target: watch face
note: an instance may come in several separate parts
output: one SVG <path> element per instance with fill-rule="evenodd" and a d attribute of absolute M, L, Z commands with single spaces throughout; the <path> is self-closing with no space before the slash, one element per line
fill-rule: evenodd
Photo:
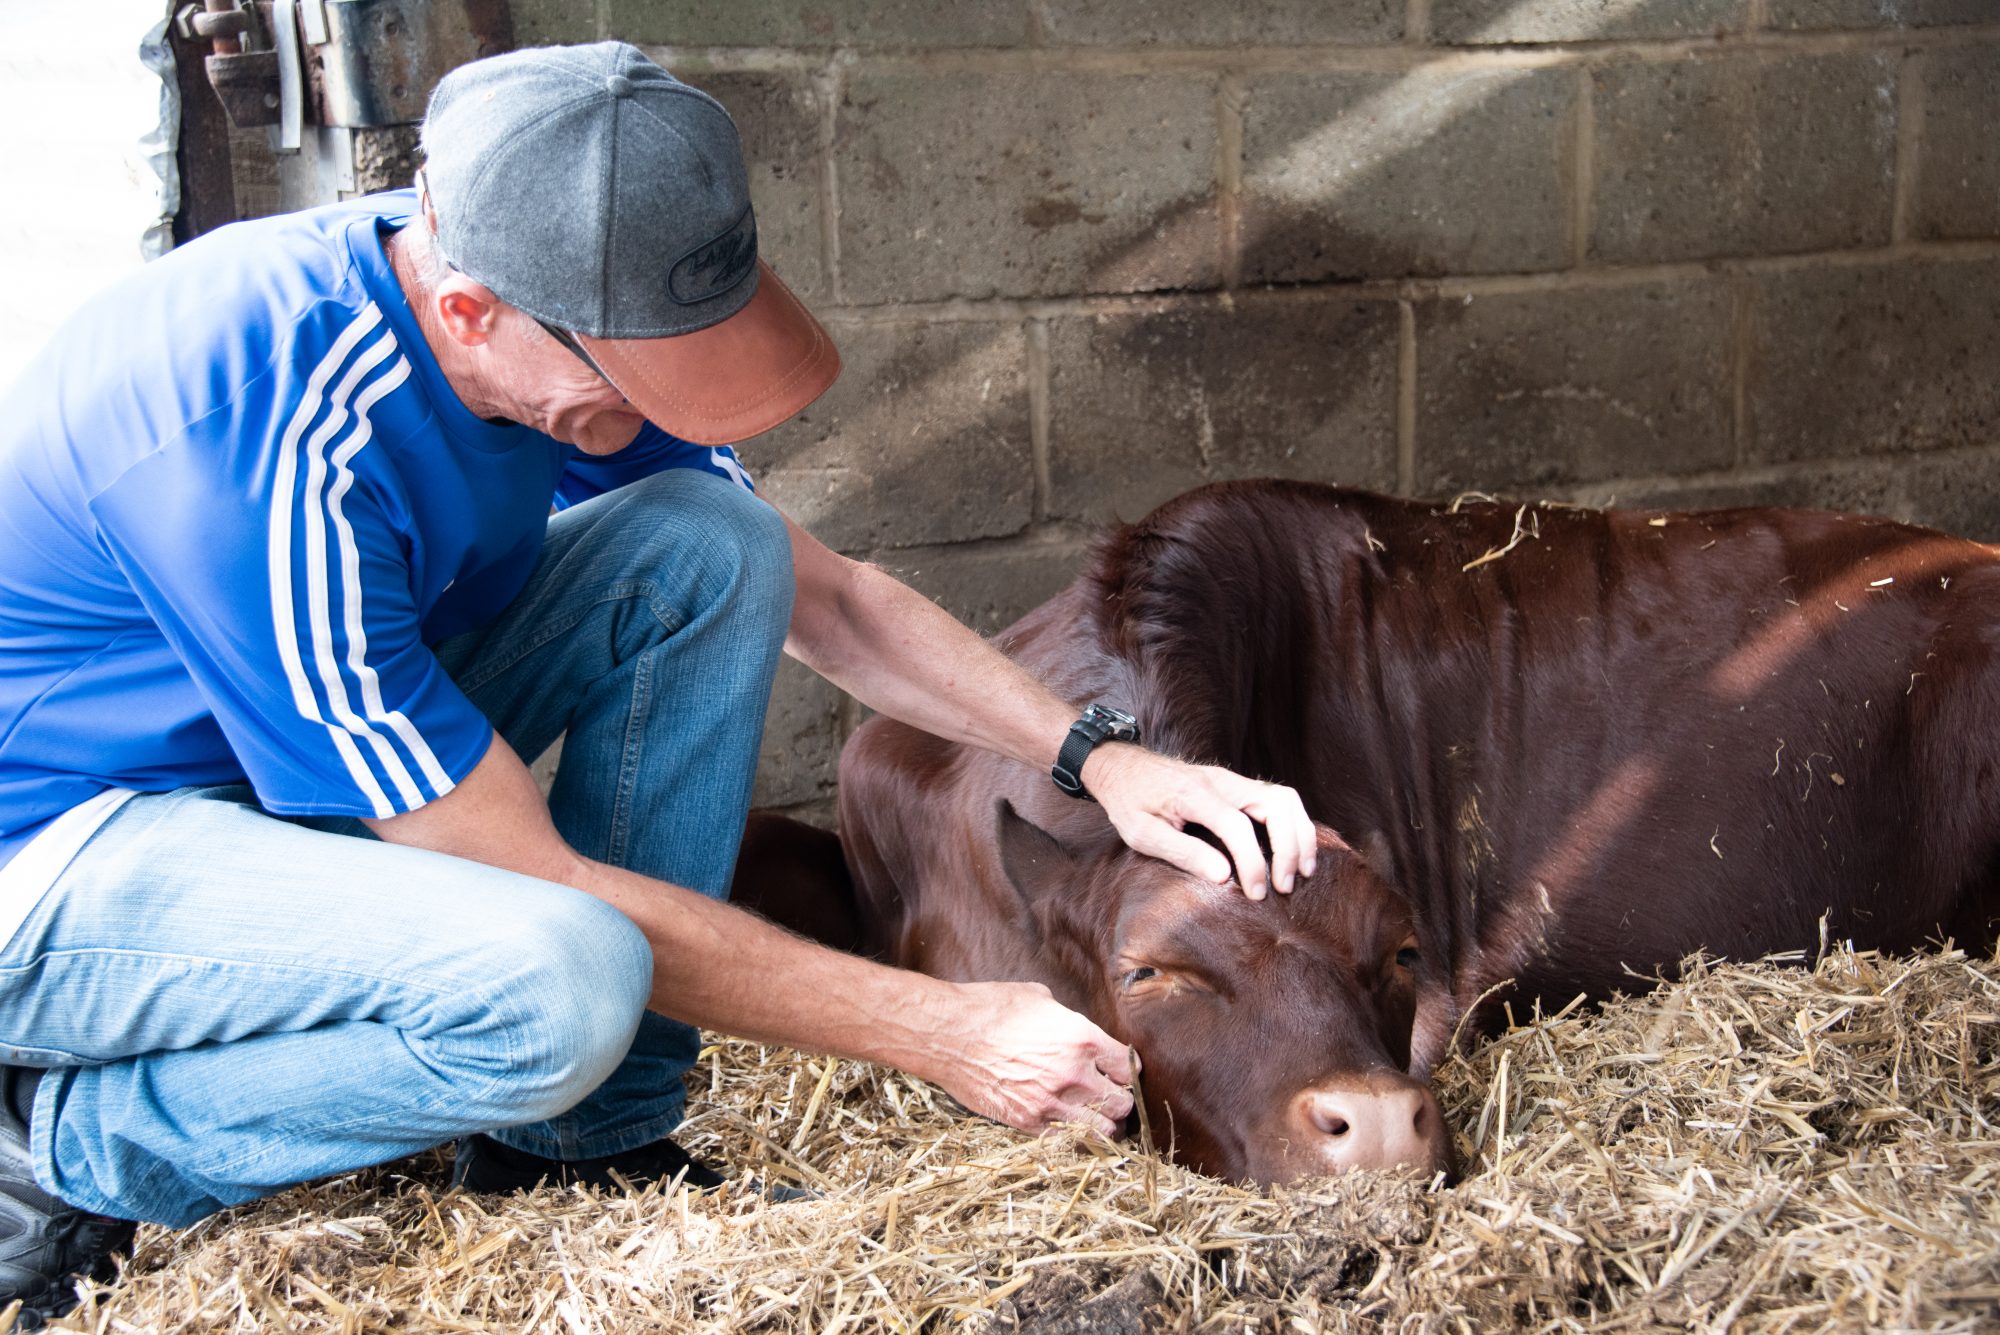
<path fill-rule="evenodd" d="M 1108 736 L 1121 740 L 1125 740 L 1137 735 L 1136 720 L 1132 714 L 1117 708 L 1094 703 L 1085 710 L 1084 717 L 1105 728 Z"/>

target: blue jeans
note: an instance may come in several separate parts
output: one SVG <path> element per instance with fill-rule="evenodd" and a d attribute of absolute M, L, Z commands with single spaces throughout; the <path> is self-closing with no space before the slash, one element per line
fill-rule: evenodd
<path fill-rule="evenodd" d="M 0 1061 L 45 1067 L 31 1130 L 38 1180 L 74 1206 L 177 1226 L 303 1180 L 379 1163 L 479 1130 L 543 1156 L 610 1154 L 658 1139 L 679 1123 L 696 1032 L 645 1009 L 657 960 L 633 922 L 595 898 L 568 887 L 366 837 L 358 822 L 274 818 L 242 787 L 187 789 L 132 798 L 99 830 L 0 953 Z M 531 758 L 567 732 L 550 808 L 561 835 L 582 853 L 721 898 L 727 889 L 747 807 L 770 688 L 794 591 L 788 537 L 776 512 L 720 478 L 676 470 L 582 504 L 551 519 L 545 551 L 527 587 L 493 623 L 438 646 L 439 659 L 518 752 Z"/>

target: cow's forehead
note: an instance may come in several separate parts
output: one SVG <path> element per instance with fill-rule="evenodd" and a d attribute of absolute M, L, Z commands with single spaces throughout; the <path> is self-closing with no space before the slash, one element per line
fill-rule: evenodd
<path fill-rule="evenodd" d="M 1126 882 L 1113 944 L 1120 953 L 1139 950 L 1198 961 L 1235 949 L 1261 951 L 1280 942 L 1345 960 L 1384 949 L 1382 937 L 1408 930 L 1409 914 L 1402 900 L 1347 852 L 1323 853 L 1320 870 L 1287 895 L 1268 894 L 1263 900 L 1251 901 L 1233 882 L 1218 886 L 1164 867 L 1136 872 Z"/>

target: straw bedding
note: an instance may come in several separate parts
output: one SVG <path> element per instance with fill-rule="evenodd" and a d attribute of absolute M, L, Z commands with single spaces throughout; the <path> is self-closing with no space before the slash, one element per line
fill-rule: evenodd
<path fill-rule="evenodd" d="M 581 1190 L 478 1200 L 444 1194 L 441 1154 L 293 1191 L 178 1234 L 148 1229 L 124 1284 L 92 1296 L 74 1323 L 93 1330 L 965 1331 L 969 1332 L 1663 1330 L 2000 1330 L 2000 965 L 1950 952 L 1901 959 L 1835 950 L 1812 968 L 1691 964 L 1684 980 L 1656 992 L 1522 1023 L 1441 1071 L 1437 1085 L 1467 1172 L 1455 1187 L 1389 1176 L 1317 1182 L 1265 1195 L 1190 1175 L 1138 1150 L 1070 1136 L 1034 1141 L 953 1111 L 937 1092 L 874 1068 L 725 1042 L 704 1057 L 685 1141 L 698 1153 L 823 1193 L 813 1202 L 772 1205 L 745 1191 L 596 1196 Z"/>

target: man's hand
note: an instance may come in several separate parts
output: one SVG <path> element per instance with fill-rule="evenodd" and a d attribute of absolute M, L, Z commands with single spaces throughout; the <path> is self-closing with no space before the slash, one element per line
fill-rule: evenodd
<path fill-rule="evenodd" d="M 1252 780 L 1218 767 L 1193 765 L 1131 745 L 1108 743 L 1095 747 L 1082 766 L 1082 779 L 1126 844 L 1134 850 L 1172 862 L 1189 873 L 1219 884 L 1228 881 L 1232 860 L 1246 896 L 1262 900 L 1268 883 L 1289 894 L 1299 876 L 1311 876 L 1316 866 L 1317 833 L 1297 793 L 1289 787 Z M 1229 852 L 1228 857 L 1182 830 L 1191 823 L 1211 830 Z M 1267 868 L 1252 822 L 1264 824 L 1272 850 Z"/>
<path fill-rule="evenodd" d="M 1048 989 L 1039 983 L 960 983 L 962 1042 L 954 1045 L 946 1066 L 928 1074 L 971 1110 L 1019 1129 L 1038 1132 L 1066 1123 L 1080 1123 L 1112 1137 L 1132 1107 L 1129 1050 L 1086 1018 L 1056 1002 Z"/>

